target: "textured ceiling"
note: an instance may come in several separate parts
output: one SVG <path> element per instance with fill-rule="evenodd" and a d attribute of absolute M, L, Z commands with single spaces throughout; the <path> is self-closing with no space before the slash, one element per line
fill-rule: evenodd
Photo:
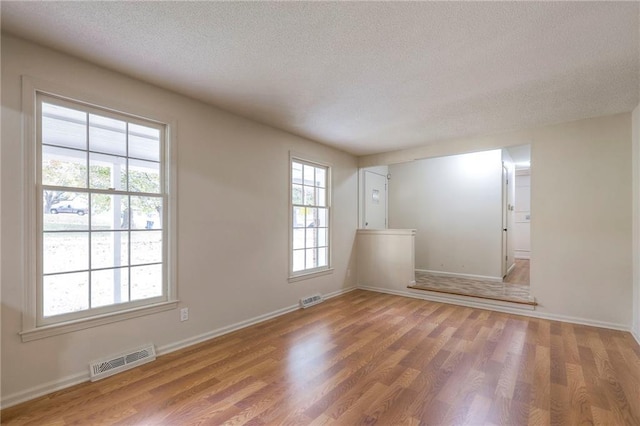
<path fill-rule="evenodd" d="M 1 2 L 3 30 L 173 90 L 261 122 L 361 155 L 412 147 L 452 138 L 494 133 L 633 110 L 639 101 L 639 30 L 640 2 L 309 2 Z"/>

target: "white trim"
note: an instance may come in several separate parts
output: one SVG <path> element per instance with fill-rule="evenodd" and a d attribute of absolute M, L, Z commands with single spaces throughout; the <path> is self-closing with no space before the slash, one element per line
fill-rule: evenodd
<path fill-rule="evenodd" d="M 530 251 L 528 250 L 517 250 L 516 248 L 514 256 L 515 259 L 524 259 L 529 260 L 530 258 Z"/>
<path fill-rule="evenodd" d="M 71 321 L 60 323 L 56 323 L 26 330 L 19 332 L 23 342 L 27 342 L 40 339 L 85 329 L 138 317 L 157 313 L 177 308 L 179 300 L 172 300 L 151 305 L 147 305 L 126 310 L 111 312 L 86 318 L 81 318 Z"/>
<path fill-rule="evenodd" d="M 507 274 L 506 272 L 505 276 L 509 275 L 510 272 L 514 269 L 516 265 L 515 266 L 515 262 L 513 263 L 512 263 L 510 267 L 507 270 Z"/>
<path fill-rule="evenodd" d="M 414 271 L 440 276 L 459 278 L 476 279 L 494 282 L 503 282 L 503 277 L 499 277 L 489 276 L 470 274 L 458 273 L 443 271 L 425 270 L 421 269 L 417 269 Z"/>
<path fill-rule="evenodd" d="M 460 300 L 462 299 L 471 299 L 466 296 L 460 296 L 460 299 L 447 296 L 455 296 L 451 295 L 444 296 L 427 294 L 429 292 L 420 290 L 415 292 L 393 290 L 377 287 L 372 287 L 359 285 L 358 289 L 390 294 L 407 297 L 434 301 L 438 302 L 489 310 L 537 318 L 590 326 L 630 332 L 630 328 L 626 325 L 577 317 L 546 313 L 525 308 L 528 305 L 518 304 L 517 308 L 513 304 L 502 306 L 487 299 L 469 300 Z M 505 304 L 510 302 L 501 302 Z"/>
<path fill-rule="evenodd" d="M 160 356 L 221 336 L 274 318 L 294 311 L 300 309 L 299 303 L 285 307 L 278 310 L 227 326 L 183 340 L 158 347 L 156 350 L 156 355 Z M 3 397 L 0 401 L 0 409 L 4 409 L 17 404 L 34 399 L 39 397 L 71 386 L 90 381 L 90 374 L 87 368 L 85 372 L 70 375 L 63 378 L 32 387 L 28 389 Z M 358 289 L 354 286 L 337 290 L 323 295 L 325 300 L 342 295 Z"/>
<path fill-rule="evenodd" d="M 211 339 L 260 323 L 277 317 L 294 311 L 300 308 L 299 303 L 285 307 L 272 312 L 255 317 L 226 326 L 198 335 L 159 347 L 157 350 L 157 355 L 164 355 Z"/>
<path fill-rule="evenodd" d="M 288 161 L 288 201 L 289 218 L 288 233 L 289 237 L 288 248 L 289 253 L 288 278 L 289 282 L 294 282 L 333 272 L 333 221 L 334 219 L 332 202 L 333 192 L 333 181 L 332 164 L 324 161 L 318 161 L 311 156 L 300 154 L 290 150 Z M 313 205 L 308 207 L 317 208 L 324 208 L 328 210 L 327 243 L 327 265 L 321 267 L 310 269 L 305 269 L 298 271 L 293 271 L 293 208 L 292 189 L 293 181 L 292 166 L 293 162 L 297 162 L 301 164 L 317 168 L 326 168 L 325 181 L 325 206 Z"/>
<path fill-rule="evenodd" d="M 331 267 L 327 269 L 323 269 L 319 271 L 310 272 L 297 275 L 291 276 L 288 278 L 288 282 L 296 282 L 317 277 L 320 276 L 331 274 L 334 272 L 334 268 Z"/>
<path fill-rule="evenodd" d="M 54 392 L 76 385 L 90 381 L 90 376 L 88 368 L 83 372 L 70 375 L 60 379 L 41 384 L 7 396 L 3 395 L 3 399 L 0 403 L 0 409 L 4 409 L 48 394 Z"/>
<path fill-rule="evenodd" d="M 23 124 L 22 145 L 23 149 L 21 158 L 24 170 L 24 186 L 27 190 L 23 191 L 21 203 L 25 220 L 22 237 L 24 243 L 23 285 L 22 338 L 23 342 L 158 312 L 177 307 L 177 170 L 177 124 L 176 120 L 136 106 L 128 106 L 113 98 L 84 92 L 74 88 L 22 75 L 22 116 Z M 122 310 L 113 310 L 107 314 L 99 313 L 75 319 L 72 314 L 68 321 L 39 325 L 37 304 L 38 260 L 36 239 L 41 237 L 42 230 L 38 228 L 36 193 L 36 178 L 38 145 L 37 136 L 37 117 L 38 93 L 46 97 L 50 97 L 111 113 L 128 116 L 134 122 L 140 119 L 160 125 L 165 128 L 162 156 L 164 186 L 163 199 L 169 203 L 162 235 L 167 239 L 163 256 L 163 266 L 166 276 L 165 297 L 159 302 L 152 301 L 139 307 L 135 303 Z"/>
<path fill-rule="evenodd" d="M 630 331 L 632 335 L 635 339 L 639 346 L 640 344 L 640 330 L 636 329 L 632 327 L 631 331 Z"/>
<path fill-rule="evenodd" d="M 277 310 L 266 314 L 261 315 L 214 330 L 173 343 L 159 347 L 156 351 L 158 355 L 164 355 L 175 351 L 181 349 L 233 332 L 275 318 L 302 308 L 298 303 Z M 321 296 L 326 300 L 358 289 L 354 286 L 334 291 Z"/>
<path fill-rule="evenodd" d="M 36 148 L 36 115 L 36 86 L 41 87 L 32 78 L 22 75 L 22 119 L 23 123 L 22 146 L 22 156 L 21 160 L 24 170 L 23 183 L 26 190 L 21 192 L 24 222 L 22 237 L 24 252 L 24 262 L 23 267 L 24 278 L 22 282 L 23 290 L 22 330 L 36 329 L 37 314 L 36 297 L 36 286 L 37 278 L 36 271 L 37 249 L 36 239 L 37 233 L 36 226 L 37 222 L 36 215 L 36 194 L 35 190 L 36 180 L 35 174 L 36 164 L 35 154 Z"/>
<path fill-rule="evenodd" d="M 416 229 L 357 229 L 357 234 L 362 235 L 401 235 L 412 236 L 416 235 Z"/>

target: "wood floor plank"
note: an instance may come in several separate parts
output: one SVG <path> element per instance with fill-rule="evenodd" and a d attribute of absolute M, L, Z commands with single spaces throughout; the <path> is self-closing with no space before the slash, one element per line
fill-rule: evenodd
<path fill-rule="evenodd" d="M 568 383 L 569 403 L 570 407 L 568 420 L 569 424 L 593 424 L 593 415 L 591 409 L 591 405 L 587 391 L 581 366 L 573 362 L 567 362 L 567 375 Z"/>
<path fill-rule="evenodd" d="M 543 346 L 537 346 L 536 350 L 534 370 L 533 395 L 533 400 L 532 405 L 538 408 L 546 411 L 550 411 L 550 401 L 549 397 L 551 380 L 550 382 L 550 349 Z"/>
<path fill-rule="evenodd" d="M 332 299 L 308 309 L 297 311 L 158 358 L 157 361 L 94 383 L 85 383 L 1 411 L 2 425 L 70 425 L 74 424 L 169 425 L 214 424 L 244 425 L 475 424 L 541 425 L 552 424 L 640 425 L 640 349 L 630 333 L 500 313 L 358 290 Z"/>
<path fill-rule="evenodd" d="M 475 425 L 484 424 L 486 417 L 491 406 L 492 400 L 479 394 L 476 394 L 473 399 L 462 424 L 467 425 Z"/>

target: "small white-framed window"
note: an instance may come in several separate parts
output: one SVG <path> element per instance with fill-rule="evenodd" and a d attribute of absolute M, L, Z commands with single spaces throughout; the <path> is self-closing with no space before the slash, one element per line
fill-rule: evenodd
<path fill-rule="evenodd" d="M 169 302 L 176 302 L 170 267 L 170 187 L 167 138 L 169 133 L 167 124 L 35 90 L 34 202 L 35 240 L 34 260 L 35 266 L 35 315 L 26 332 L 99 318 L 103 323 L 105 317 L 125 313 L 130 317 L 139 315 L 131 312 L 150 307 L 167 306 Z"/>
<path fill-rule="evenodd" d="M 290 187 L 290 213 L 291 217 L 290 226 L 290 277 L 297 277 L 330 270 L 331 262 L 330 242 L 331 238 L 331 210 L 330 166 L 313 162 L 292 156 L 290 163 Z"/>

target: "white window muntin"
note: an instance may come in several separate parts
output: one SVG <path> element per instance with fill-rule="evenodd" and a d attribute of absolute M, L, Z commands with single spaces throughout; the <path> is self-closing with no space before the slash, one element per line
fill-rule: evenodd
<path fill-rule="evenodd" d="M 331 167 L 327 164 L 307 160 L 291 154 L 289 165 L 290 174 L 289 185 L 290 211 L 290 277 L 295 278 L 331 270 Z M 314 180 L 306 179 L 304 172 L 305 167 L 314 169 Z M 301 178 L 296 178 L 294 170 L 294 164 L 300 164 L 303 169 Z M 324 175 L 321 183 L 316 178 L 316 171 L 321 171 Z M 296 189 L 300 192 L 302 199 L 295 197 Z M 313 201 L 309 201 L 309 193 L 312 189 L 313 193 Z M 299 264 L 301 256 L 303 260 L 303 266 Z M 315 255 L 315 259 L 309 257 Z"/>
<path fill-rule="evenodd" d="M 37 312 L 36 325 L 41 326 L 72 321 L 164 302 L 168 300 L 168 213 L 166 149 L 166 125 L 150 120 L 143 119 L 127 114 L 113 112 L 76 101 L 70 101 L 37 91 L 36 96 L 36 139 L 37 143 L 36 156 L 36 178 L 37 252 L 36 277 L 37 281 L 36 302 Z M 86 231 L 79 231 L 86 234 L 89 241 L 87 253 L 87 268 L 80 270 L 88 275 L 88 308 L 70 312 L 45 316 L 43 298 L 44 292 L 43 283 L 46 276 L 73 274 L 80 271 L 65 271 L 64 273 L 46 273 L 43 268 L 43 242 L 46 234 L 72 231 L 53 231 L 44 229 L 44 192 L 49 190 L 85 194 L 88 212 L 92 212 L 91 207 L 93 195 L 125 197 L 129 200 L 133 197 L 152 197 L 161 201 L 162 206 L 161 235 L 162 253 L 160 262 L 142 263 L 131 264 L 131 246 L 128 247 L 128 258 L 127 264 L 101 268 L 93 266 L 91 261 L 92 251 L 90 243 L 92 237 L 101 232 L 91 227 L 92 214 L 87 215 L 88 222 Z M 112 153 L 91 149 L 89 133 L 93 130 L 88 118 L 90 114 L 102 117 L 123 121 L 127 123 L 126 133 L 130 124 L 158 130 L 159 140 L 158 166 L 159 180 L 159 187 L 157 192 L 132 191 L 131 188 L 91 188 L 90 162 L 93 155 L 116 156 Z M 93 272 L 112 271 L 115 275 L 119 269 L 127 269 L 129 277 L 133 268 L 143 267 L 153 265 L 160 265 L 162 277 L 161 295 L 131 301 L 131 281 L 127 282 L 129 291 L 127 301 L 96 307 L 91 307 L 92 278 Z M 85 143 L 84 147 L 52 145 L 43 143 L 42 125 L 43 119 L 43 103 L 83 112 L 87 118 Z M 84 185 L 61 186 L 42 183 L 42 160 L 43 150 L 62 148 L 67 154 L 84 156 L 86 163 L 86 181 Z M 126 151 L 117 156 L 126 160 L 126 164 L 150 160 L 129 154 L 129 143 L 125 143 Z M 130 244 L 133 229 L 129 227 L 126 232 Z M 131 209 L 129 209 L 129 222 L 131 215 Z M 142 229 L 135 229 L 136 234 Z M 124 138 L 129 137 L 129 131 Z"/>

